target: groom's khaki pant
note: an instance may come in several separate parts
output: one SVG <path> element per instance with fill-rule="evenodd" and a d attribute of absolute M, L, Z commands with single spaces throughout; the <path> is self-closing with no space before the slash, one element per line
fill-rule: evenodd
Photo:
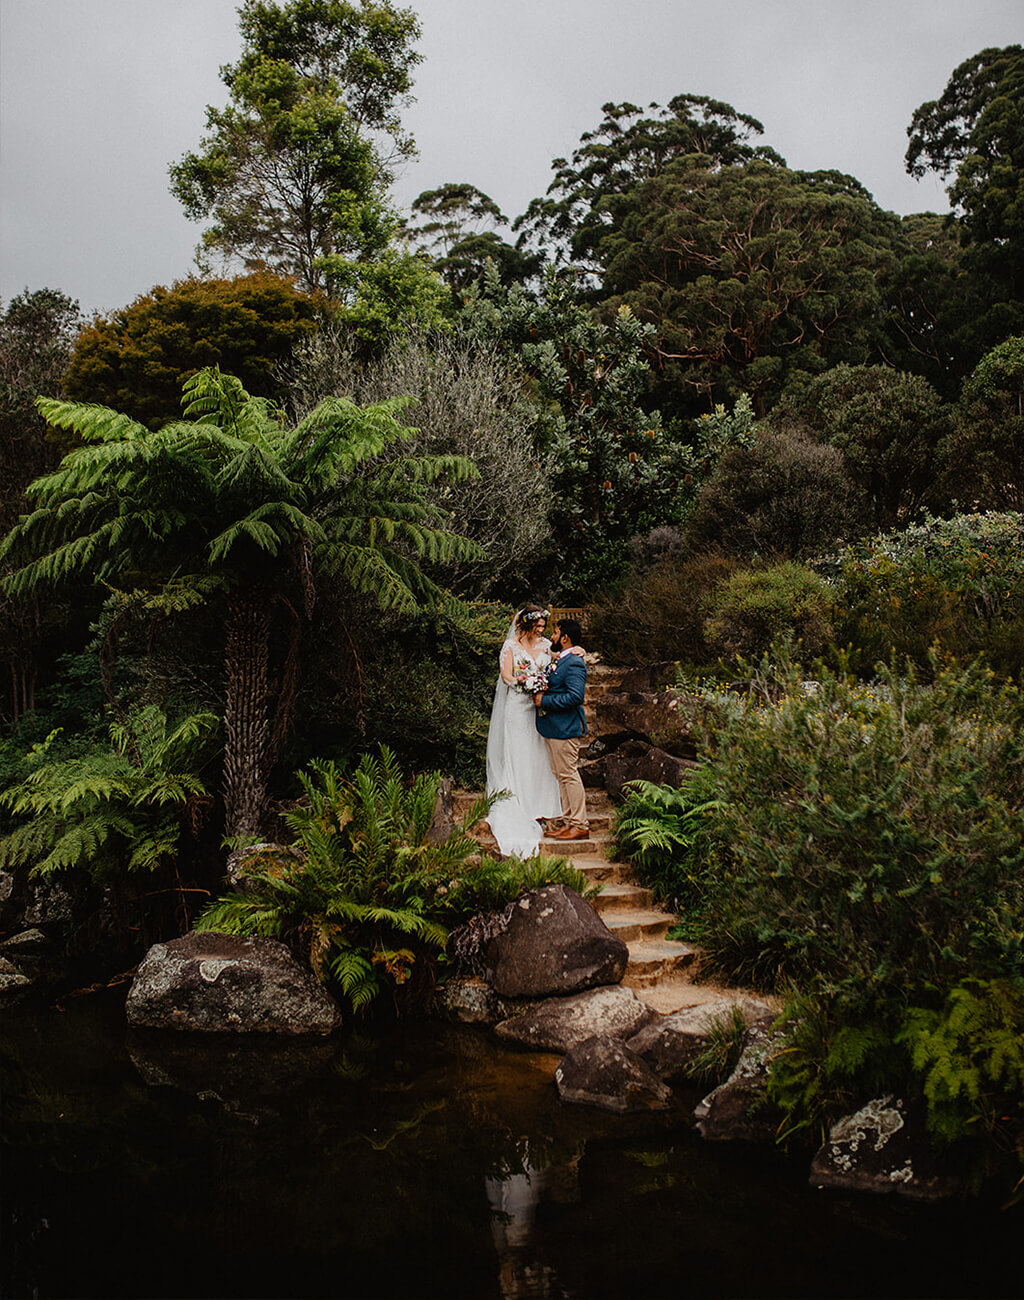
<path fill-rule="evenodd" d="M 563 816 L 571 827 L 588 829 L 589 825 L 586 809 L 585 791 L 579 771 L 579 753 L 584 737 L 572 737 L 564 739 L 546 739 L 550 765 L 559 787 L 560 800 Z"/>

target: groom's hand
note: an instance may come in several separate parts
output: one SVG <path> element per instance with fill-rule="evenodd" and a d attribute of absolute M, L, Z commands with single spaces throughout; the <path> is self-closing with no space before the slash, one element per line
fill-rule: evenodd
<path fill-rule="evenodd" d="M 533 696 L 533 701 L 535 705 L 538 709 L 541 708 L 543 699 L 543 693 L 538 693 Z"/>

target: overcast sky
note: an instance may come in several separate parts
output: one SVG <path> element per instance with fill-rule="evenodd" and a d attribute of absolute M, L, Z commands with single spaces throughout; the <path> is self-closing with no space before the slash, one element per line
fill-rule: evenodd
<path fill-rule="evenodd" d="M 469 181 L 492 196 L 511 218 L 548 187 L 552 158 L 571 155 L 582 133 L 597 126 L 605 102 L 663 103 L 680 92 L 707 94 L 761 120 L 764 140 L 800 169 L 834 168 L 857 176 L 881 205 L 899 213 L 947 209 L 943 187 L 931 176 L 917 183 L 904 174 L 905 131 L 915 107 L 941 94 L 954 67 L 985 47 L 1020 43 L 1024 37 L 1023 0 L 634 0 L 413 0 L 423 27 L 414 103 L 403 115 L 421 153 L 398 180 L 394 197 L 405 207 L 420 192 L 450 181 Z M 227 101 L 217 70 L 237 57 L 236 0 L 0 0 L 0 297 L 47 286 L 77 297 L 84 311 L 108 311 L 190 272 L 199 232 L 167 190 L 167 166 L 200 142 L 206 105 Z"/>

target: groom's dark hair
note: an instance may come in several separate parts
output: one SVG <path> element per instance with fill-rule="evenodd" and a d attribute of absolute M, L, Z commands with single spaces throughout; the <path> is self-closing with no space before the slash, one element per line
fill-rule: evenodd
<path fill-rule="evenodd" d="M 570 617 L 559 619 L 559 627 L 564 637 L 568 637 L 571 645 L 582 645 L 582 632 L 581 627 L 578 621 Z"/>

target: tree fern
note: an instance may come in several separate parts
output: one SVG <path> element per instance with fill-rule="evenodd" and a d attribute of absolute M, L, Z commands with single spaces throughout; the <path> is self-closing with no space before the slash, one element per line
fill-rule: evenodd
<path fill-rule="evenodd" d="M 74 759 L 54 759 L 50 752 L 54 735 L 24 758 L 28 771 L 21 781 L 0 793 L 0 801 L 16 815 L 28 819 L 0 841 L 0 866 L 29 866 L 35 874 L 45 875 L 72 868 L 83 868 L 100 877 L 114 870 L 152 870 L 179 850 L 183 813 L 190 800 L 206 795 L 200 772 L 215 739 L 217 721 L 213 714 L 195 714 L 170 727 L 161 709 L 151 706 L 110 727 L 111 746 L 95 748 Z"/>
<path fill-rule="evenodd" d="M 332 762 L 316 761 L 299 776 L 304 800 L 283 815 L 293 841 L 287 848 L 259 852 L 246 870 L 245 889 L 209 904 L 196 928 L 287 937 L 318 977 L 332 984 L 356 1012 L 366 1008 L 383 989 L 404 983 L 411 972 L 438 958 L 447 945 L 450 904 L 443 901 L 453 878 L 480 870 L 466 860 L 478 857 L 478 846 L 467 832 L 489 810 L 491 799 L 480 799 L 461 826 L 439 844 L 428 839 L 440 781 L 439 773 L 422 774 L 408 783 L 393 752 L 382 746 L 376 755 L 366 755 L 347 778 Z"/>
<path fill-rule="evenodd" d="M 12 567 L 3 588 L 18 595 L 88 576 L 118 587 L 127 576 L 148 590 L 152 610 L 167 614 L 230 594 L 225 613 L 228 716 L 241 717 L 247 708 L 267 713 L 269 686 L 254 693 L 246 685 L 267 680 L 263 668 L 271 642 L 269 620 L 249 621 L 250 608 L 276 609 L 272 595 L 286 596 L 295 579 L 294 554 L 309 547 L 320 575 L 341 579 L 386 609 L 409 615 L 432 603 L 450 605 L 451 599 L 424 573 L 421 566 L 476 555 L 477 547 L 445 529 L 427 499 L 428 485 L 445 478 L 460 480 L 475 472 L 469 462 L 456 457 L 405 459 L 381 454 L 415 434 L 397 419 L 405 403 L 399 399 L 362 408 L 345 398 L 328 399 L 292 430 L 272 403 L 251 397 L 237 379 L 213 367 L 198 372 L 183 385 L 184 418 L 154 433 L 110 408 L 44 399 L 38 408 L 52 426 L 72 431 L 86 444 L 65 456 L 57 470 L 32 484 L 28 494 L 33 508 L 0 546 L 0 561 Z M 227 729 L 224 797 L 228 836 L 258 831 L 264 799 L 261 726 Z M 307 590 L 290 608 L 311 609 Z"/>

